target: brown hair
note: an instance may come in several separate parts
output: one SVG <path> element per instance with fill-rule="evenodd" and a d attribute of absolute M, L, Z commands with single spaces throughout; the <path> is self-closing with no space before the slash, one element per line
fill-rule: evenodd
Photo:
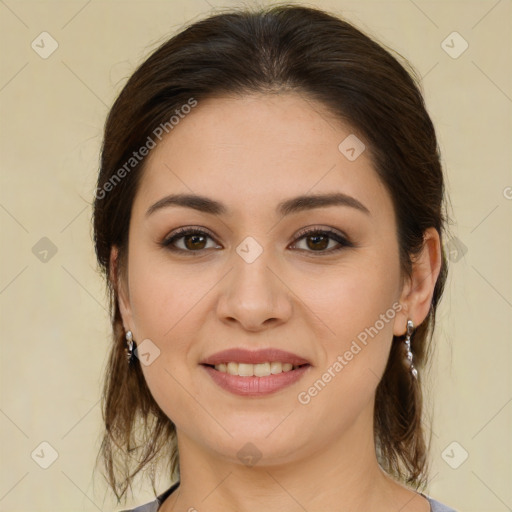
<path fill-rule="evenodd" d="M 321 10 L 302 6 L 284 5 L 254 10 L 232 10 L 194 23 L 167 41 L 149 56 L 130 78 L 114 103 L 106 122 L 94 210 L 94 235 L 97 258 L 106 278 L 112 317 L 113 341 L 104 384 L 103 407 L 105 430 L 100 453 L 105 464 L 107 480 L 120 500 L 138 472 L 149 468 L 154 491 L 154 464 L 163 458 L 170 464 L 170 477 L 180 474 L 174 423 L 158 408 L 147 386 L 139 362 L 129 368 L 126 361 L 124 332 L 117 299 L 116 276 L 125 271 L 131 209 L 144 166 L 144 159 L 127 169 L 126 164 L 136 150 L 145 145 L 157 127 L 168 122 L 171 115 L 193 99 L 198 101 L 221 94 L 247 94 L 253 92 L 296 91 L 323 104 L 336 116 L 361 134 L 370 149 L 375 169 L 391 195 L 396 215 L 402 276 L 410 276 L 413 258 L 422 250 L 424 230 L 433 226 L 442 236 L 446 220 L 443 177 L 434 127 L 426 110 L 416 77 L 387 50 L 347 22 Z M 427 446 L 422 425 L 422 399 L 421 380 L 416 381 L 404 364 L 403 337 L 394 339 L 384 375 L 376 390 L 374 432 L 379 463 L 386 471 L 402 481 L 417 485 L 426 482 Z M 428 316 L 417 328 L 412 339 L 415 366 L 422 370 L 434 328 L 436 308 L 441 297 L 447 274 L 447 261 L 442 248 L 442 264 Z M 109 256 L 113 245 L 119 249 L 118 269 L 110 268 Z"/>

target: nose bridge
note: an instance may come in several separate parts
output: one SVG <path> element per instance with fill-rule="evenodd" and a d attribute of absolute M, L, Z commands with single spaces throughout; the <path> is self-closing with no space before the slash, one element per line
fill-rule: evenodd
<path fill-rule="evenodd" d="M 263 247 L 254 237 L 248 236 L 235 249 L 231 257 L 232 270 L 229 274 L 229 279 L 224 283 L 218 305 L 218 315 L 222 320 L 237 321 L 247 330 L 260 330 L 272 323 L 280 323 L 287 320 L 291 314 L 291 305 L 287 289 L 276 274 L 275 261 L 272 257 L 272 249 Z"/>

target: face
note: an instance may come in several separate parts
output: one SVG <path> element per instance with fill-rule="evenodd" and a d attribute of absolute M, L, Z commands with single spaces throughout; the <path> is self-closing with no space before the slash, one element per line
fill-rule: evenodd
<path fill-rule="evenodd" d="M 367 149 L 359 155 L 340 143 L 355 132 L 329 116 L 322 106 L 295 93 L 209 99 L 199 103 L 149 155 L 133 207 L 130 225 L 127 271 L 119 289 L 120 305 L 125 329 L 130 329 L 140 348 L 143 372 L 155 400 L 176 426 L 179 442 L 189 442 L 216 456 L 237 462 L 250 441 L 268 464 L 277 464 L 308 456 L 343 439 L 358 425 L 357 436 L 371 431 L 375 389 L 383 373 L 394 334 L 404 333 L 401 279 L 396 224 L 391 198 L 376 174 Z M 237 376 L 202 364 L 217 352 L 239 348 L 253 353 L 262 349 L 283 350 L 300 358 L 289 372 L 285 365 L 265 365 L 288 359 L 284 354 L 262 353 L 258 361 L 238 352 L 223 357 L 233 373 L 255 372 L 263 376 Z M 208 200 L 179 205 L 168 197 L 179 194 L 202 196 Z M 310 201 L 317 196 L 331 196 L 331 201 Z"/>

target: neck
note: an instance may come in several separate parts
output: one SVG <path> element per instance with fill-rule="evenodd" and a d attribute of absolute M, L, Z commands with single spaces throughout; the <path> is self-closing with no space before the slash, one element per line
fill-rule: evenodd
<path fill-rule="evenodd" d="M 344 434 L 332 442 L 322 444 L 318 439 L 314 439 L 315 449 L 312 453 L 304 447 L 292 447 L 293 461 L 277 464 L 263 457 L 254 467 L 245 466 L 237 460 L 229 460 L 214 452 L 209 452 L 178 430 L 178 444 L 180 456 L 180 487 L 162 504 L 161 512 L 187 512 L 197 510 L 203 511 L 244 512 L 263 510 L 270 512 L 323 511 L 390 510 L 398 504 L 404 505 L 411 496 L 404 494 L 405 489 L 390 479 L 379 467 L 376 456 L 373 435 L 373 423 L 366 415 L 373 414 L 373 408 L 369 408 Z M 390 507 L 382 506 L 387 499 Z M 397 502 L 398 492 L 401 498 Z"/>

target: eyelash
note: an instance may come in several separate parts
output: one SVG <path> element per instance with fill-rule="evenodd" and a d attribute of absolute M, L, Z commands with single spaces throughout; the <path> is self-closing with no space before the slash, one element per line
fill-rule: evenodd
<path fill-rule="evenodd" d="M 326 250 L 318 251 L 299 249 L 302 251 L 321 255 L 334 253 L 346 247 L 355 247 L 355 245 L 345 236 L 335 231 L 329 229 L 311 228 L 306 228 L 298 233 L 297 238 L 294 245 L 301 240 L 309 236 L 320 235 L 327 235 L 330 239 L 340 243 L 337 247 Z M 173 246 L 176 241 L 189 235 L 205 235 L 213 240 L 213 237 L 207 232 L 201 229 L 195 228 L 180 228 L 171 236 L 163 240 L 160 244 L 163 247 L 173 252 L 190 253 L 201 253 L 207 249 L 203 249 L 194 251 L 177 248 Z"/>

